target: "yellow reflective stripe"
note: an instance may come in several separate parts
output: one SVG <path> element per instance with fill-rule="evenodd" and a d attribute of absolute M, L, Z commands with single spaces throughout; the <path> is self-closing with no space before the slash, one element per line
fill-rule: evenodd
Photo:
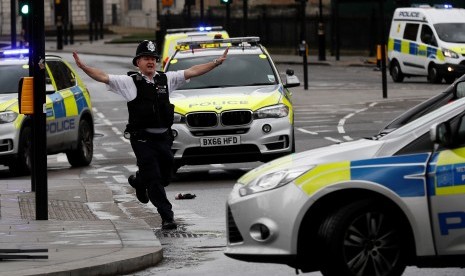
<path fill-rule="evenodd" d="M 60 93 L 63 98 L 65 108 L 66 112 L 66 116 L 77 116 L 78 114 L 78 110 L 76 101 L 72 92 L 68 90 L 65 90 L 61 92 Z"/>
<path fill-rule="evenodd" d="M 18 114 L 18 116 L 16 120 L 15 120 L 13 124 L 15 128 L 15 129 L 19 129 L 20 128 L 25 117 L 25 115 L 23 114 Z"/>
<path fill-rule="evenodd" d="M 295 182 L 307 195 L 311 195 L 326 186 L 344 181 L 347 181 L 351 179 L 350 170 L 350 161 L 343 161 L 341 162 L 331 163 L 319 165 L 302 176 L 299 177 Z"/>
<path fill-rule="evenodd" d="M 390 51 L 394 50 L 394 40 L 393 38 L 389 38 L 388 43 L 388 51 Z"/>
<path fill-rule="evenodd" d="M 410 52 L 410 42 L 405 40 L 402 40 L 401 43 L 401 53 L 409 54 Z"/>
<path fill-rule="evenodd" d="M 458 47 L 452 47 L 449 49 L 459 54 L 465 54 L 465 47 L 461 46 L 456 46 Z"/>
<path fill-rule="evenodd" d="M 465 194 L 465 180 L 462 181 L 462 183 L 454 183 L 454 186 L 438 187 L 437 179 L 438 173 L 437 169 L 439 165 L 440 166 L 458 164 L 465 163 L 465 148 L 458 148 L 458 149 L 442 151 L 439 155 L 436 164 L 436 172 L 435 189 L 437 195 L 444 195 Z"/>
<path fill-rule="evenodd" d="M 417 51 L 417 55 L 427 57 L 427 46 L 423 44 L 424 45 L 418 45 Z"/>

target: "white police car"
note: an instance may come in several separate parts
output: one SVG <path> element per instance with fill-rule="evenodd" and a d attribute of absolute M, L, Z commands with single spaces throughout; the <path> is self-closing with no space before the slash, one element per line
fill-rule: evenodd
<path fill-rule="evenodd" d="M 464 266 L 463 259 L 465 252 L 465 99 L 461 98 L 429 113 L 389 133 L 384 136 L 339 144 L 286 156 L 263 165 L 247 173 L 238 180 L 227 201 L 227 256 L 244 261 L 282 263 L 306 272 L 319 270 L 326 276 L 354 275 L 391 276 L 401 275 L 407 265 L 423 266 Z M 437 151 L 433 142 L 440 142 Z M 465 86 L 465 82 L 460 82 L 455 85 Z"/>
<path fill-rule="evenodd" d="M 85 166 L 91 163 L 93 155 L 93 146 L 94 126 L 90 95 L 82 80 L 70 65 L 60 57 L 46 54 L 46 118 L 47 154 L 66 153 L 69 163 L 73 166 Z M 0 53 L 0 164 L 8 166 L 10 171 L 14 175 L 29 174 L 31 166 L 31 145 L 32 122 L 31 117 L 19 113 L 18 100 L 18 84 L 21 77 L 29 76 L 29 70 L 27 54 L 28 49 L 20 49 L 16 50 L 5 50 Z"/>
<path fill-rule="evenodd" d="M 299 80 L 288 70 L 285 82 L 283 82 L 266 48 L 261 45 L 258 37 L 243 37 L 239 38 L 219 39 L 197 41 L 188 41 L 177 43 L 180 47 L 171 58 L 164 71 L 173 71 L 186 69 L 194 65 L 210 62 L 222 55 L 227 47 L 229 47 L 227 58 L 222 64 L 207 74 L 194 78 L 171 94 L 170 100 L 175 106 L 175 120 L 172 128 L 174 136 L 173 150 L 176 166 L 218 163 L 266 161 L 295 152 L 294 123 L 294 115 L 290 91 L 287 88 L 300 85 Z"/>

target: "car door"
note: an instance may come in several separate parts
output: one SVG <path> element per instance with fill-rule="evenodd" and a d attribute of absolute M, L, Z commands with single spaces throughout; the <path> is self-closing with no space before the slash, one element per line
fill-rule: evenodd
<path fill-rule="evenodd" d="M 47 60 L 47 64 L 51 77 L 51 81 L 56 90 L 52 92 L 47 92 L 47 102 L 46 106 L 47 110 L 47 123 L 46 128 L 49 151 L 58 151 L 64 147 L 72 138 L 77 126 L 76 121 L 78 117 L 78 112 L 76 104 L 75 95 L 72 90 L 76 85 L 76 81 L 73 72 L 68 68 L 64 62 L 58 59 Z"/>
<path fill-rule="evenodd" d="M 434 154 L 431 160 L 428 176 L 431 212 L 437 252 L 440 255 L 446 255 L 465 254 L 465 115 L 463 114 L 448 122 L 449 133 L 452 147 L 442 148 Z"/>

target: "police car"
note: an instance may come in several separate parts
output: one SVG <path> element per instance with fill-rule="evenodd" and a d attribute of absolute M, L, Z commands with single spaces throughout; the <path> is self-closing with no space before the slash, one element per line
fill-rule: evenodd
<path fill-rule="evenodd" d="M 172 129 L 174 137 L 173 149 L 176 166 L 202 164 L 240 162 L 266 161 L 295 152 L 294 117 L 290 91 L 286 88 L 301 85 L 290 69 L 284 84 L 267 50 L 260 44 L 258 37 L 219 39 L 191 42 L 179 42 L 180 49 L 171 58 L 165 71 L 172 71 L 189 68 L 194 65 L 210 62 L 222 55 L 228 45 L 229 49 L 227 58 L 223 64 L 206 74 L 192 79 L 170 95 L 170 100 L 175 106 L 175 121 Z"/>
<path fill-rule="evenodd" d="M 85 166 L 90 164 L 93 156 L 93 147 L 94 125 L 90 95 L 86 87 L 74 69 L 65 61 L 61 57 L 47 54 L 45 58 L 46 90 L 46 104 L 45 108 L 46 116 L 47 154 L 65 153 L 71 166 Z M 18 98 L 18 84 L 21 77 L 29 76 L 28 49 L 11 49 L 0 52 L 0 164 L 7 166 L 13 175 L 21 175 L 29 173 L 31 168 L 31 147 L 32 121 L 31 117 L 19 113 Z"/>
<path fill-rule="evenodd" d="M 463 259 L 465 252 L 465 99 L 461 98 L 429 113 L 381 137 L 343 143 L 286 156 L 265 164 L 247 173 L 237 181 L 227 201 L 227 244 L 226 255 L 239 260 L 255 262 L 282 263 L 305 272 L 320 271 L 326 276 L 354 275 L 389 276 L 401 275 L 407 265 L 424 266 L 464 266 Z M 459 82 L 459 86 L 465 87 L 465 82 Z"/>
<path fill-rule="evenodd" d="M 164 37 L 163 45 L 162 50 L 162 68 L 164 68 L 168 61 L 171 56 L 175 53 L 177 44 L 179 41 L 200 40 L 211 39 L 215 37 L 229 38 L 229 33 L 220 26 L 204 26 L 196 28 L 183 28 L 167 29 L 167 33 Z"/>

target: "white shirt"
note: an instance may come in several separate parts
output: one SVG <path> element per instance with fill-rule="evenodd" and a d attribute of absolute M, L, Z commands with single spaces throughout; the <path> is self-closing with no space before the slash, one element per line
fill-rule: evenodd
<path fill-rule="evenodd" d="M 129 102 L 136 98 L 137 94 L 137 89 L 132 77 L 125 75 L 109 75 L 109 83 L 107 86 L 108 90 L 122 96 Z M 185 79 L 184 74 L 184 70 L 180 70 L 178 71 L 170 71 L 165 73 L 167 77 L 168 89 L 170 94 L 175 90 L 189 81 Z M 142 75 L 145 80 L 149 82 L 153 83 L 153 80 L 149 80 L 149 78 L 143 75 Z"/>

